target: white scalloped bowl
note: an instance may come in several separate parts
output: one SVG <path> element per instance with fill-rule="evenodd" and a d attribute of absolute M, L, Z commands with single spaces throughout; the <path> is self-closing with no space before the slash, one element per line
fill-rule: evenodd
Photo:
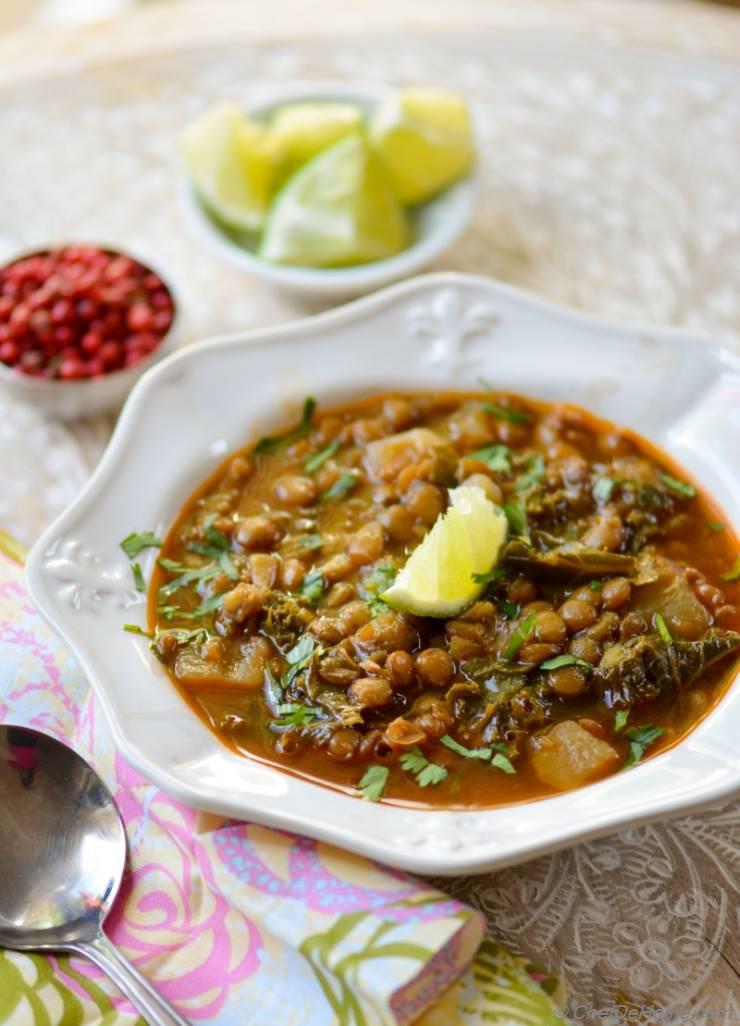
<path fill-rule="evenodd" d="M 442 274 L 422 277 L 323 315 L 287 326 L 232 336 L 173 355 L 146 374 L 131 394 L 103 460 L 80 497 L 38 541 L 28 560 L 27 579 L 35 605 L 72 648 L 101 702 L 124 758 L 159 786 L 191 805 L 313 836 L 415 872 L 447 874 L 481 871 L 503 866 L 630 825 L 712 803 L 740 790 L 740 687 L 737 678 L 717 707 L 684 741 L 633 770 L 561 796 L 503 808 L 473 811 L 426 810 L 367 803 L 227 751 L 188 707 L 141 639 L 121 631 L 125 621 L 146 622 L 143 598 L 131 589 L 131 570 L 118 542 L 133 530 L 166 530 L 183 501 L 222 456 L 283 423 L 307 393 L 325 404 L 386 389 L 474 388 L 481 375 L 505 389 L 550 400 L 568 400 L 641 432 L 665 448 L 721 503 L 736 529 L 740 526 L 740 446 L 728 442 L 740 438 L 740 359 L 712 343 L 675 330 L 635 330 L 562 309 L 481 278 Z"/>

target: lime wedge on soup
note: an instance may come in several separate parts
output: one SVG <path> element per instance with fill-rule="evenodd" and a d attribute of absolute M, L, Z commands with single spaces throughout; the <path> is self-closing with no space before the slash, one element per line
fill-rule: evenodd
<path fill-rule="evenodd" d="M 389 95 L 378 105 L 370 121 L 369 134 L 371 142 L 387 166 L 397 192 L 404 204 L 417 204 L 427 200 L 470 171 L 475 155 L 473 133 L 469 109 L 463 98 L 446 90 L 427 88 L 409 88 Z"/>
<path fill-rule="evenodd" d="M 280 150 L 286 167 L 295 170 L 322 151 L 351 133 L 356 132 L 362 127 L 363 118 L 362 111 L 352 104 L 330 102 L 289 103 L 277 109 L 270 119 L 269 130 Z"/>
<path fill-rule="evenodd" d="M 363 136 L 357 133 L 341 140 L 318 155 L 288 180 L 274 201 L 267 221 L 259 254 L 264 259 L 277 263 L 313 267 L 338 267 L 384 259 L 398 253 L 408 243 L 409 231 L 405 213 L 378 158 L 369 148 Z"/>
<path fill-rule="evenodd" d="M 262 227 L 275 182 L 279 155 L 276 144 L 262 125 L 247 119 L 236 105 L 224 104 L 210 109 L 187 128 L 181 137 L 180 146 L 192 184 L 211 213 L 226 226 L 242 232 L 256 232 Z"/>
<path fill-rule="evenodd" d="M 507 536 L 507 519 L 502 509 L 488 499 L 483 490 L 475 486 L 464 485 L 449 491 L 450 507 L 436 521 L 427 535 L 411 555 L 391 586 L 381 597 L 392 608 L 418 615 L 442 618 L 455 616 L 478 598 L 487 585 L 475 578 L 490 572 L 496 565 Z"/>

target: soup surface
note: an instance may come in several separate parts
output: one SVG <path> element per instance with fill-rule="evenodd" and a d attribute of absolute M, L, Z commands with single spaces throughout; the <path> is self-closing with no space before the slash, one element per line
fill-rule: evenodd
<path fill-rule="evenodd" d="M 319 413 L 308 399 L 301 423 L 228 459 L 186 504 L 163 544 L 150 592 L 151 646 L 187 700 L 224 743 L 237 751 L 367 798 L 442 806 L 483 807 L 542 797 L 604 778 L 674 743 L 707 712 L 733 674 L 740 645 L 738 540 L 712 503 L 646 441 L 571 406 L 551 405 L 508 394 L 386 395 Z M 476 486 L 508 516 L 508 538 L 473 604 L 447 619 L 395 611 L 381 598 L 411 553 L 447 509 L 449 489 L 463 483 Z"/>

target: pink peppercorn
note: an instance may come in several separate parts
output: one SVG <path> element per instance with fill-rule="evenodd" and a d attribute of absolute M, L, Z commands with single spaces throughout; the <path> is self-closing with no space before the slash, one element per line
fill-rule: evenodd
<path fill-rule="evenodd" d="M 82 244 L 30 256 L 0 269 L 0 361 L 28 375 L 70 380 L 94 377 L 137 364 L 155 350 L 169 330 L 173 319 L 173 299 L 159 276 L 132 258 Z"/>

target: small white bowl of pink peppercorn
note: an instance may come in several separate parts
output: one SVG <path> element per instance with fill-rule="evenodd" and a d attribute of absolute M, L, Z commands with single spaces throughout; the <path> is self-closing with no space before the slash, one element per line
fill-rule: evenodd
<path fill-rule="evenodd" d="M 0 388 L 54 416 L 69 419 L 112 411 L 121 405 L 133 384 L 152 364 L 174 349 L 180 337 L 180 317 L 173 289 L 149 263 L 114 248 L 87 244 L 69 244 L 27 253 L 0 267 Z"/>

